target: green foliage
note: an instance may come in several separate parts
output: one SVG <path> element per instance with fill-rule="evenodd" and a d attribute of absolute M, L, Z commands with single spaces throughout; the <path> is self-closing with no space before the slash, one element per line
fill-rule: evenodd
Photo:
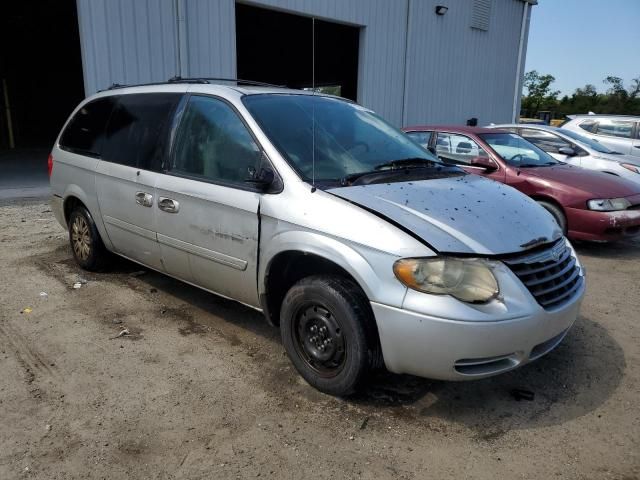
<path fill-rule="evenodd" d="M 558 99 L 559 91 L 552 90 L 551 86 L 555 79 L 551 74 L 540 75 L 536 70 L 525 73 L 524 84 L 527 92 L 522 98 L 522 115 L 535 117 L 539 111 L 552 111 L 555 118 L 561 118 L 569 114 L 590 112 L 608 114 L 623 114 L 640 115 L 640 76 L 631 80 L 630 86 L 626 89 L 622 79 L 615 76 L 608 76 L 602 81 L 607 87 L 606 93 L 598 93 L 596 86 L 589 84 L 575 90 L 571 96 L 566 95 Z"/>

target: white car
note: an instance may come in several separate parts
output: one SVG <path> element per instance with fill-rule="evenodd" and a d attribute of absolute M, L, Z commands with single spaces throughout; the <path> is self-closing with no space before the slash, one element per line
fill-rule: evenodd
<path fill-rule="evenodd" d="M 609 148 L 600 142 L 589 138 L 574 131 L 561 128 L 543 125 L 501 124 L 487 127 L 510 131 L 520 135 L 530 142 L 560 161 L 585 168 L 600 171 L 622 177 L 640 185 L 640 157 L 620 153 Z"/>
<path fill-rule="evenodd" d="M 623 154 L 628 154 L 640 158 L 640 116 L 589 114 L 587 115 L 569 115 L 567 121 L 561 125 L 563 129 L 570 130 L 588 137 L 599 142 L 612 150 L 617 151 Z"/>

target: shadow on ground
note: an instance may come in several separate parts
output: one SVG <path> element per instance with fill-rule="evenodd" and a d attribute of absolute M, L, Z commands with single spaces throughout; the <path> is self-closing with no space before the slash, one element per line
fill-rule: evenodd
<path fill-rule="evenodd" d="M 61 247 L 35 260 L 42 265 L 52 262 L 62 264 L 91 281 L 107 281 L 129 286 L 145 295 L 156 295 L 155 290 L 175 298 L 183 308 L 172 308 L 168 313 L 176 317 L 181 335 L 202 333 L 208 328 L 215 330 L 234 345 L 241 345 L 234 332 L 239 328 L 265 340 L 268 344 L 254 360 L 262 362 L 265 370 L 261 385 L 285 403 L 307 401 L 312 404 L 341 408 L 350 408 L 365 416 L 392 415 L 398 423 L 431 425 L 439 422 L 443 425 L 454 423 L 473 430 L 480 441 L 496 440 L 509 431 L 560 424 L 593 412 L 608 399 L 619 386 L 626 366 L 623 350 L 604 328 L 589 318 L 581 317 L 556 349 L 544 357 L 524 367 L 492 378 L 467 382 L 443 382 L 381 372 L 372 377 L 360 394 L 347 399 L 336 399 L 319 393 L 300 380 L 297 374 L 282 353 L 278 329 L 269 326 L 259 312 L 201 290 L 161 274 L 147 270 L 129 261 L 116 259 L 109 273 L 93 274 L 80 271 L 71 258 L 67 246 Z M 512 394 L 516 388 L 534 393 L 532 400 L 519 400 Z M 245 344 L 238 348 L 256 350 L 256 345 Z M 158 300 L 158 312 L 167 308 Z M 595 250 L 611 253 L 617 249 Z M 197 315 L 199 309 L 208 315 Z M 135 275 L 139 270 L 147 273 Z"/>

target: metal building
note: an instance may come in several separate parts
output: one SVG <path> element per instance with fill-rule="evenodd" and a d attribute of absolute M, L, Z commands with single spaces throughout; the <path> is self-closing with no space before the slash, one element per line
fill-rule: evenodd
<path fill-rule="evenodd" d="M 114 83 L 123 84 L 163 81 L 175 76 L 245 78 L 298 87 L 324 86 L 371 108 L 396 125 L 423 123 L 464 123 L 471 118 L 477 118 L 479 124 L 511 121 L 518 111 L 531 6 L 536 0 L 137 0 L 47 0 L 41 3 L 26 0 L 19 5 L 31 3 L 42 11 L 44 4 L 52 8 L 41 16 L 61 15 L 60 4 L 76 11 L 72 20 L 67 13 L 49 24 L 62 24 L 54 34 L 43 35 L 41 40 L 34 39 L 39 30 L 17 25 L 12 36 L 28 29 L 24 41 L 34 44 L 32 52 L 17 53 L 14 62 L 27 58 L 20 71 L 38 64 L 33 55 L 64 36 L 66 44 L 47 60 L 48 71 L 35 67 L 41 74 L 13 80 L 10 73 L 8 89 L 13 92 L 16 102 L 24 101 L 20 91 L 28 80 L 39 86 L 48 75 L 66 86 L 73 66 L 61 68 L 61 61 L 81 56 L 82 80 L 85 90 L 69 97 L 69 112 L 82 94 L 89 95 Z M 60 99 L 56 122 L 68 114 Z M 79 47 L 77 52 L 70 46 L 72 29 Z M 38 103 L 52 101 L 48 95 Z M 33 15 L 30 10 L 19 18 Z"/>

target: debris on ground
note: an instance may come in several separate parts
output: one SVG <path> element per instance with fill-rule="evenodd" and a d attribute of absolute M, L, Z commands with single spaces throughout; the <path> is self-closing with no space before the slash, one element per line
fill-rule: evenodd
<path fill-rule="evenodd" d="M 535 396 L 534 392 L 524 389 L 516 388 L 511 390 L 511 394 L 513 398 L 517 401 L 525 400 L 529 401 L 533 401 Z"/>
<path fill-rule="evenodd" d="M 109 338 L 111 339 L 116 339 L 124 336 L 128 336 L 130 333 L 128 329 L 126 328 L 124 329 L 122 329 L 116 336 L 112 337 Z"/>
<path fill-rule="evenodd" d="M 43 291 L 39 293 L 39 295 L 42 299 L 46 299 L 48 298 L 48 294 L 45 292 Z"/>
<path fill-rule="evenodd" d="M 80 282 L 75 282 L 73 285 L 73 289 L 80 289 L 82 287 L 82 283 Z"/>
<path fill-rule="evenodd" d="M 138 277 L 146 274 L 148 272 L 144 270 L 138 270 L 140 271 L 131 272 L 129 275 L 132 277 Z"/>
<path fill-rule="evenodd" d="M 368 423 L 370 417 L 365 417 L 365 418 L 362 423 L 360 427 L 360 430 L 364 430 L 366 427 Z"/>
<path fill-rule="evenodd" d="M 50 426 L 52 425 L 48 424 L 45 426 L 46 431 L 50 431 L 52 427 Z"/>
<path fill-rule="evenodd" d="M 117 318 L 116 318 L 112 320 L 112 323 L 115 324 L 121 324 L 123 323 L 121 319 Z"/>
<path fill-rule="evenodd" d="M 22 314 L 29 314 L 34 310 L 30 307 L 25 307 L 19 312 Z"/>

